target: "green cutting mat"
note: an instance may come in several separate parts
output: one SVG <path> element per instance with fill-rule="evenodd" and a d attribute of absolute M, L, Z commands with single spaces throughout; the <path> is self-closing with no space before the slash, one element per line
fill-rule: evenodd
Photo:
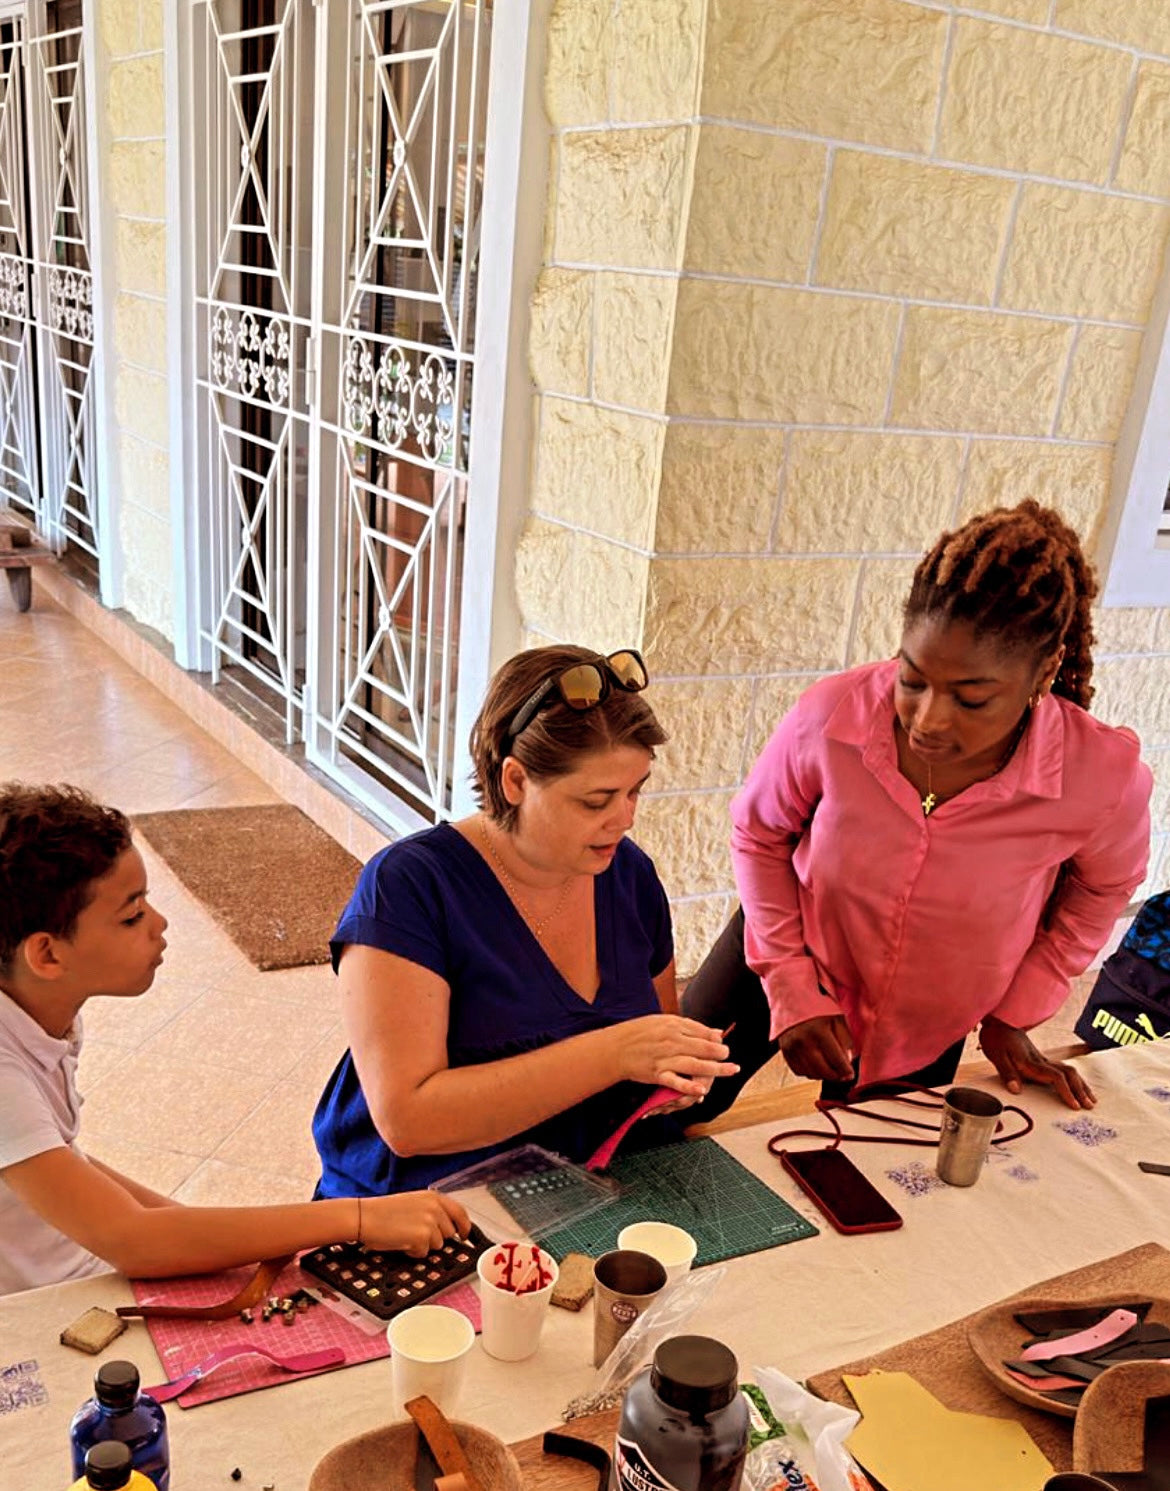
<path fill-rule="evenodd" d="M 667 1221 L 686 1229 L 697 1241 L 696 1267 L 767 1249 L 817 1234 L 818 1230 L 714 1141 L 706 1138 L 618 1156 L 606 1172 L 621 1185 L 621 1193 L 614 1201 L 556 1230 L 547 1231 L 541 1226 L 546 1204 L 538 1186 L 529 1190 L 511 1185 L 490 1188 L 528 1234 L 534 1237 L 558 1262 L 575 1250 L 594 1257 L 617 1246 L 618 1233 L 629 1223 L 645 1220 Z"/>

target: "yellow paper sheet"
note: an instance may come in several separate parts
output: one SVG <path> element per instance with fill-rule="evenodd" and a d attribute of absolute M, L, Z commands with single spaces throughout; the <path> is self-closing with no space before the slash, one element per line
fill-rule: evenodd
<path fill-rule="evenodd" d="M 843 1377 L 863 1419 L 846 1444 L 856 1459 L 891 1491 L 1041 1491 L 1053 1469 L 1022 1425 L 1010 1420 L 949 1410 L 908 1373 L 876 1371 L 862 1376 Z"/>

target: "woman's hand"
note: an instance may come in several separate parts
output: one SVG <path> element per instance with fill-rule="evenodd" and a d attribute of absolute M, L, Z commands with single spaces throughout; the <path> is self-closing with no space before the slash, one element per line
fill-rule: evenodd
<path fill-rule="evenodd" d="M 464 1206 L 452 1198 L 437 1192 L 424 1190 L 379 1197 L 361 1198 L 361 1241 L 372 1248 L 404 1251 L 415 1258 L 442 1247 L 446 1240 L 455 1236 L 466 1237 L 471 1224 Z"/>
<path fill-rule="evenodd" d="M 1096 1096 L 1084 1078 L 1070 1065 L 1050 1060 L 1037 1049 L 1025 1031 L 1008 1025 L 993 1016 L 986 1016 L 980 1026 L 980 1046 L 1011 1093 L 1019 1094 L 1025 1081 L 1051 1087 L 1066 1105 L 1074 1109 L 1090 1108 L 1096 1105 Z"/>
<path fill-rule="evenodd" d="M 853 1078 L 853 1044 L 844 1018 L 840 1016 L 819 1016 L 797 1023 L 781 1033 L 778 1039 L 781 1053 L 793 1074 L 822 1081 L 846 1081 Z"/>
<path fill-rule="evenodd" d="M 609 1033 L 617 1048 L 620 1076 L 624 1079 L 644 1084 L 670 1087 L 684 1097 L 696 1100 L 706 1095 L 712 1081 L 717 1077 L 735 1074 L 740 1068 L 726 1059 L 729 1053 L 719 1031 L 682 1016 L 659 1014 L 626 1021 L 612 1027 Z"/>

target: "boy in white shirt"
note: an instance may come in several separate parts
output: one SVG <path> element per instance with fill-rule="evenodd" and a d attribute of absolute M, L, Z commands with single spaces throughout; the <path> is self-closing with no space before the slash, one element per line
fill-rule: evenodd
<path fill-rule="evenodd" d="M 72 787 L 0 785 L 0 1238 L 0 1294 L 81 1276 L 112 1267 L 132 1277 L 157 1277 L 217 1270 L 351 1238 L 421 1256 L 450 1236 L 465 1234 L 470 1221 L 458 1202 L 434 1192 L 238 1208 L 184 1206 L 125 1177 L 77 1148 L 80 1101 L 75 1078 L 82 1037 L 79 1011 L 90 996 L 137 997 L 149 988 L 164 957 L 166 920 L 148 903 L 145 868 L 124 815 Z"/>

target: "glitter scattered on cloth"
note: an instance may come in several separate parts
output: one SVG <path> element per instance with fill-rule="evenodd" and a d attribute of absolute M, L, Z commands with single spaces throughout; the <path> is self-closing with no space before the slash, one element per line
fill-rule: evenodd
<path fill-rule="evenodd" d="M 1095 1148 L 1118 1138 L 1118 1130 L 1108 1125 L 1099 1122 L 1088 1115 L 1083 1114 L 1076 1119 L 1056 1122 L 1054 1126 L 1084 1146 L 1090 1148 Z"/>
<path fill-rule="evenodd" d="M 920 1161 L 914 1161 L 904 1165 L 886 1170 L 886 1175 L 911 1197 L 919 1197 L 937 1190 L 946 1189 L 946 1183 Z"/>
<path fill-rule="evenodd" d="M 1040 1179 L 1039 1174 L 1023 1164 L 1016 1164 L 1007 1170 L 1006 1174 L 1012 1179 L 1022 1183 L 1034 1183 Z"/>

